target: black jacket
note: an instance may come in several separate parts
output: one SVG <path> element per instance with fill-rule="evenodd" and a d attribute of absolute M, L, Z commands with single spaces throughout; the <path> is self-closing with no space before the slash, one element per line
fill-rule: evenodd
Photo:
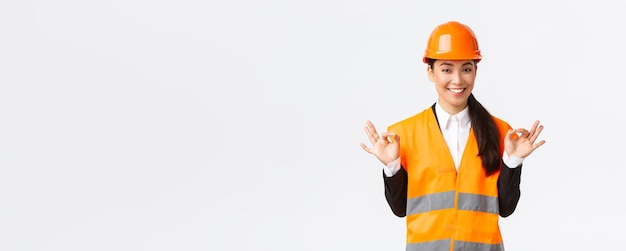
<path fill-rule="evenodd" d="M 499 212 L 500 216 L 505 217 L 509 216 L 514 212 L 520 197 L 520 184 L 522 165 L 515 168 L 510 168 L 503 163 L 502 164 L 500 175 L 497 183 L 498 187 L 498 192 Z M 385 195 L 386 199 L 394 214 L 399 217 L 405 217 L 406 213 L 408 176 L 405 168 L 401 168 L 396 174 L 391 177 L 387 177 L 383 172 Z"/>

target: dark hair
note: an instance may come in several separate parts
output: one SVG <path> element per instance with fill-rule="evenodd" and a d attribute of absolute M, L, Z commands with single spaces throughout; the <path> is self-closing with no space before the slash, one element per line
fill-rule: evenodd
<path fill-rule="evenodd" d="M 472 93 L 468 98 L 468 112 L 478 145 L 479 152 L 478 154 L 481 158 L 483 167 L 487 175 L 488 176 L 497 171 L 501 164 L 500 147 L 500 135 L 496 125 L 490 113 L 484 108 L 480 102 L 478 102 Z M 434 71 L 434 65 L 435 59 L 428 59 L 428 64 Z"/>

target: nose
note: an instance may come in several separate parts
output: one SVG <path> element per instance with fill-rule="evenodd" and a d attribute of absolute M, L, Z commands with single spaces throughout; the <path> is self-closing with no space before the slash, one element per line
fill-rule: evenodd
<path fill-rule="evenodd" d="M 453 73 L 451 79 L 451 83 L 457 85 L 461 84 L 462 83 L 461 72 L 459 71 L 457 71 Z"/>

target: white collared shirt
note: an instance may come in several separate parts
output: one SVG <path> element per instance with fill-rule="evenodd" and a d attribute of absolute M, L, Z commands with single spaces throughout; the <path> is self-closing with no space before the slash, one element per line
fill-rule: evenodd
<path fill-rule="evenodd" d="M 471 121 L 468 112 L 468 107 L 454 115 L 448 113 L 436 102 L 435 110 L 440 129 L 445 140 L 457 170 L 468 139 L 471 126 Z M 400 158 L 398 158 L 384 167 L 384 172 L 387 177 L 390 177 L 396 174 L 401 168 Z M 508 157 L 505 151 L 503 158 L 505 164 L 511 168 L 516 168 L 523 162 L 523 158 L 513 157 Z"/>
<path fill-rule="evenodd" d="M 435 109 L 440 129 L 450 152 L 457 170 L 459 166 L 461 157 L 463 153 L 469 134 L 471 125 L 467 107 L 460 112 L 454 115 L 447 113 L 437 102 Z"/>

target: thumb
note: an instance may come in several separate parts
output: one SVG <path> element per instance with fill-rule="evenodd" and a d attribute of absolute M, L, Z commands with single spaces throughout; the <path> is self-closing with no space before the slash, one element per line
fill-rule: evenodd
<path fill-rule="evenodd" d="M 394 133 L 392 133 L 392 135 L 393 141 L 399 143 L 400 141 L 400 136 Z"/>
<path fill-rule="evenodd" d="M 514 130 L 512 129 L 508 129 L 506 133 L 506 139 L 512 139 L 512 134 L 513 136 Z"/>
<path fill-rule="evenodd" d="M 390 143 L 400 142 L 399 141 L 400 137 L 396 134 L 392 132 L 384 132 L 381 136 L 385 138 Z"/>

